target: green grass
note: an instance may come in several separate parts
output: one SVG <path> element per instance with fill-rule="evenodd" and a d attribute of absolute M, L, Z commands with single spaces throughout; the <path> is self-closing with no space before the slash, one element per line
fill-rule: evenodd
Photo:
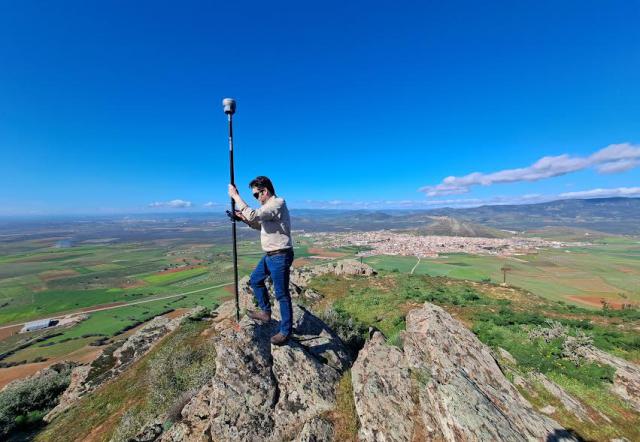
<path fill-rule="evenodd" d="M 4 360 L 6 362 L 14 362 L 26 360 L 31 361 L 39 357 L 47 358 L 47 359 L 65 356 L 84 347 L 97 339 L 94 337 L 90 337 L 86 338 L 79 338 L 63 342 L 59 342 L 59 339 L 46 341 L 55 343 L 54 345 L 42 347 L 39 343 L 31 346 L 24 350 L 22 350 Z"/>
<path fill-rule="evenodd" d="M 41 292 L 32 293 L 28 304 L 24 305 L 13 304 L 5 308 L 0 310 L 0 323 L 7 323 L 22 320 L 27 320 L 38 317 L 45 317 L 56 313 L 74 310 L 101 304 L 126 301 L 125 291 L 119 289 L 109 291 L 104 289 L 97 290 L 48 290 Z"/>
<path fill-rule="evenodd" d="M 146 321 L 171 309 L 184 308 L 192 308 L 198 306 L 214 308 L 219 304 L 221 299 L 229 295 L 223 287 L 163 300 L 154 301 L 91 313 L 88 319 L 83 321 L 71 328 L 52 329 L 45 333 L 63 333 L 46 341 L 47 346 L 37 343 L 17 352 L 6 359 L 7 362 L 27 360 L 32 360 L 36 357 L 56 357 L 66 355 L 83 347 L 88 343 L 97 340 L 98 336 L 112 337 L 124 329 Z M 17 339 L 24 339 L 28 335 L 18 335 L 7 341 L 8 345 L 2 347 L 5 351 L 17 345 Z M 89 338 L 82 338 L 87 335 L 93 335 Z M 46 332 L 36 332 L 42 334 Z"/>
<path fill-rule="evenodd" d="M 144 278 L 145 281 L 151 284 L 158 285 L 165 285 L 188 279 L 192 277 L 201 275 L 210 271 L 206 268 L 200 267 L 177 272 L 151 275 Z"/>

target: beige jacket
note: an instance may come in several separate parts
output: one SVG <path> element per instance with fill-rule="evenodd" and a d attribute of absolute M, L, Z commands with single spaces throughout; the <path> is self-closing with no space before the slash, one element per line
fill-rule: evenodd
<path fill-rule="evenodd" d="M 246 204 L 239 204 L 237 208 L 245 218 L 248 225 L 257 230 L 261 230 L 261 243 L 262 249 L 266 252 L 294 247 L 291 236 L 290 216 L 284 199 L 273 196 L 257 209 L 253 209 Z"/>

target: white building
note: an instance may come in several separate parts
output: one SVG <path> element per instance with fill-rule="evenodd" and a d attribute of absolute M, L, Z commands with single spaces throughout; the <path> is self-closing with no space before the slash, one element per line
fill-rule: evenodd
<path fill-rule="evenodd" d="M 44 319 L 30 322 L 25 324 L 21 330 L 21 333 L 24 332 L 34 331 L 49 328 L 58 322 L 53 319 Z"/>

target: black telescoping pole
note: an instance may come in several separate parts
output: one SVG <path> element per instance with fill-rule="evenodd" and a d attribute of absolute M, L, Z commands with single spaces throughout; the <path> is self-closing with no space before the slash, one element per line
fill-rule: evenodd
<path fill-rule="evenodd" d="M 236 319 L 238 323 L 240 320 L 239 303 L 238 280 L 237 251 L 237 239 L 235 213 L 235 200 L 231 197 L 231 206 L 232 220 L 232 231 L 233 253 L 234 283 L 235 302 L 236 310 Z M 235 186 L 234 171 L 233 129 L 233 124 L 232 117 L 235 110 L 235 101 L 232 99 L 224 99 L 223 102 L 224 110 L 228 117 L 229 149 L 230 173 L 230 184 Z"/>

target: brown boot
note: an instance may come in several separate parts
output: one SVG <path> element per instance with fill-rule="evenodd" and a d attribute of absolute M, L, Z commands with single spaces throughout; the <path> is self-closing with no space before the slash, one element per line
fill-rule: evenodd
<path fill-rule="evenodd" d="M 271 338 L 271 343 L 275 345 L 280 346 L 284 344 L 288 341 L 289 337 L 290 336 L 284 335 L 282 333 L 278 333 Z"/>
<path fill-rule="evenodd" d="M 271 318 L 271 314 L 269 312 L 261 311 L 254 311 L 248 310 L 247 312 L 247 316 L 252 319 L 259 321 L 265 322 L 269 322 Z"/>

